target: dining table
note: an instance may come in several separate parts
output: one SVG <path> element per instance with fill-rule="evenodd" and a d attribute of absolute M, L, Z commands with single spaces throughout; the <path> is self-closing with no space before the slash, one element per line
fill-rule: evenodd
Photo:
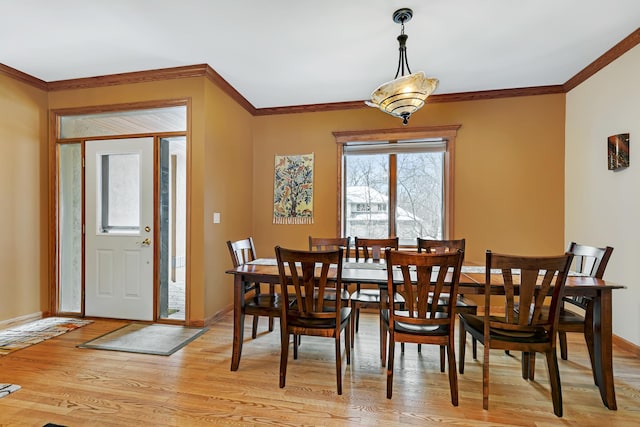
<path fill-rule="evenodd" d="M 612 328 L 612 290 L 625 288 L 625 286 L 594 277 L 576 274 L 568 274 L 564 292 L 564 296 L 587 296 L 593 299 L 593 318 L 592 325 L 594 344 L 594 377 L 604 405 L 611 410 L 617 410 L 613 373 Z M 276 258 L 260 258 L 226 271 L 226 273 L 234 276 L 234 303 L 233 340 L 231 366 L 231 371 L 236 371 L 239 367 L 242 350 L 244 326 L 243 306 L 246 298 L 245 291 L 252 283 L 279 284 L 280 280 Z M 352 259 L 345 259 L 342 266 L 342 284 L 359 283 L 366 283 L 379 286 L 381 290 L 386 290 L 388 277 L 384 261 L 356 261 Z M 462 265 L 458 294 L 484 294 L 485 286 L 485 267 L 481 265 Z M 501 288 L 497 286 L 491 292 L 498 294 Z M 500 272 L 490 272 L 497 276 Z"/>

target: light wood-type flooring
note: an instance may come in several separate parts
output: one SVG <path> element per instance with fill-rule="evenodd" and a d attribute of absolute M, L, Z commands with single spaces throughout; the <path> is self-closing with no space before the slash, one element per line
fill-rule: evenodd
<path fill-rule="evenodd" d="M 303 337 L 298 361 L 290 356 L 286 388 L 278 388 L 280 343 L 278 329 L 271 333 L 266 332 L 266 319 L 261 319 L 261 332 L 255 341 L 250 338 L 250 318 L 246 322 L 245 341 L 239 371 L 231 372 L 232 315 L 228 314 L 199 338 L 169 357 L 75 348 L 79 344 L 124 325 L 124 321 L 98 320 L 90 325 L 0 358 L 0 383 L 21 384 L 22 389 L 0 400 L 0 426 L 41 426 L 50 423 L 72 426 L 198 426 L 216 425 L 237 426 L 267 425 L 308 426 L 397 426 L 401 425 L 510 426 L 640 426 L 640 360 L 633 354 L 614 347 L 614 364 L 618 411 L 610 411 L 604 407 L 592 378 L 584 341 L 579 334 L 569 334 L 569 361 L 560 361 L 564 412 L 564 418 L 554 417 L 544 359 L 539 355 L 534 382 L 524 381 L 520 375 L 520 356 L 492 350 L 489 410 L 482 410 L 482 348 L 479 344 L 479 360 L 473 362 L 468 339 L 466 371 L 459 378 L 460 401 L 458 407 L 451 406 L 447 374 L 439 371 L 438 348 L 424 345 L 421 356 L 414 345 L 408 345 L 403 356 L 397 351 L 393 399 L 386 399 L 386 370 L 379 365 L 377 315 L 363 312 L 350 365 L 344 369 L 344 395 L 336 395 L 333 340 L 324 338 Z"/>

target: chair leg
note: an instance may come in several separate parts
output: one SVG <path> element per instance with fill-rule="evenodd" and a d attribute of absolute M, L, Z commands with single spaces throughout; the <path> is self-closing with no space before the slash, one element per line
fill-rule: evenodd
<path fill-rule="evenodd" d="M 271 333 L 274 329 L 274 318 L 270 316 L 269 319 L 269 330 Z M 275 295 L 275 286 L 274 284 L 270 284 L 269 286 L 269 290 L 271 295 Z"/>
<path fill-rule="evenodd" d="M 561 356 L 562 360 L 566 360 L 568 359 L 567 350 L 567 339 L 566 332 L 562 331 L 558 331 L 558 338 Z"/>
<path fill-rule="evenodd" d="M 379 326 L 380 348 L 380 354 L 383 358 L 386 350 L 385 346 L 386 342 L 385 333 L 385 326 L 380 312 L 379 319 Z"/>
<path fill-rule="evenodd" d="M 351 346 L 350 339 L 350 328 L 351 318 L 349 318 L 348 323 L 345 330 L 345 349 L 346 355 L 347 365 L 350 365 Z"/>
<path fill-rule="evenodd" d="M 389 343 L 388 348 L 388 353 L 387 376 L 387 398 L 392 399 L 393 376 L 394 356 L 394 351 L 395 343 L 392 336 L 390 334 L 388 342 Z"/>
<path fill-rule="evenodd" d="M 286 378 L 286 374 L 288 357 L 289 341 L 289 334 L 285 331 L 281 331 L 281 347 L 280 368 L 279 387 L 284 389 Z M 295 335 L 294 340 L 295 342 Z"/>
<path fill-rule="evenodd" d="M 537 353 L 533 352 L 529 354 L 529 368 L 528 379 L 532 381 L 535 379 L 535 370 L 536 358 L 536 354 Z"/>
<path fill-rule="evenodd" d="M 459 373 L 464 375 L 464 368 L 466 348 L 466 330 L 462 321 L 459 318 L 459 355 L 460 353 L 459 362 Z M 475 338 L 474 341 L 475 343 Z"/>
<path fill-rule="evenodd" d="M 485 343 L 484 347 L 483 366 L 483 409 L 488 410 L 489 396 L 489 348 Z"/>
<path fill-rule="evenodd" d="M 335 346 L 336 368 L 337 390 L 337 394 L 340 395 L 342 394 L 342 382 L 341 353 L 341 349 L 340 340 L 341 342 L 340 334 L 336 334 L 335 341 Z"/>
<path fill-rule="evenodd" d="M 258 314 L 253 316 L 252 335 L 252 339 L 255 339 L 257 336 L 257 330 L 259 318 Z"/>
<path fill-rule="evenodd" d="M 381 337 L 382 345 L 384 350 L 382 352 L 380 356 L 381 356 L 381 366 L 384 367 L 386 366 L 386 351 L 388 339 L 388 330 L 387 326 L 383 323 L 383 333 Z"/>
<path fill-rule="evenodd" d="M 446 350 L 444 345 L 441 345 L 440 348 L 440 370 L 441 372 L 445 372 L 445 350 Z"/>
<path fill-rule="evenodd" d="M 457 377 L 455 356 L 454 341 L 454 337 L 450 337 L 449 344 L 447 347 L 447 355 L 449 364 L 448 367 L 449 380 L 450 384 L 451 401 L 454 406 L 458 406 L 458 384 Z"/>
<path fill-rule="evenodd" d="M 551 387 L 551 393 L 555 416 L 562 417 L 563 413 L 561 385 L 556 353 L 555 351 L 546 352 L 546 357 L 549 374 L 549 379 Z"/>
<path fill-rule="evenodd" d="M 351 302 L 352 306 L 352 317 L 350 321 L 350 325 L 349 332 L 351 336 L 351 347 L 353 347 L 355 339 L 355 331 L 358 320 L 359 314 L 359 304 L 356 300 Z"/>
<path fill-rule="evenodd" d="M 534 352 L 522 352 L 522 358 L 521 362 L 522 370 L 522 378 L 526 380 L 534 380 L 535 367 L 535 363 L 536 353 Z"/>
<path fill-rule="evenodd" d="M 299 339 L 299 335 L 295 335 L 294 333 L 293 338 L 293 342 L 294 356 L 294 360 L 297 360 L 298 358 L 298 353 Z"/>
<path fill-rule="evenodd" d="M 477 360 L 477 340 L 476 338 L 472 338 L 472 356 L 474 360 Z"/>

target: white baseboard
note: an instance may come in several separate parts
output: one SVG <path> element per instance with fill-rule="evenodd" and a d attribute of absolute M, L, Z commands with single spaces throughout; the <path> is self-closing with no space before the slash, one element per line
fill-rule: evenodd
<path fill-rule="evenodd" d="M 6 329 L 12 326 L 29 322 L 35 320 L 41 319 L 44 313 L 41 312 L 37 312 L 35 313 L 29 314 L 5 320 L 0 320 L 0 329 Z"/>

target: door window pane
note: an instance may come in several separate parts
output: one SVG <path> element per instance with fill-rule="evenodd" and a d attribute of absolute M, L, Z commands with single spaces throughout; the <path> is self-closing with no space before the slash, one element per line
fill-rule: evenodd
<path fill-rule="evenodd" d="M 81 144 L 59 144 L 58 197 L 59 239 L 58 244 L 59 258 L 59 311 L 69 313 L 79 313 L 81 309 L 82 283 L 82 167 Z"/>
<path fill-rule="evenodd" d="M 160 192 L 159 196 L 160 242 L 159 288 L 160 318 L 166 318 L 184 320 L 186 315 L 186 296 L 185 292 L 186 276 L 186 137 L 172 137 L 160 139 L 160 171 L 159 182 Z"/>
<path fill-rule="evenodd" d="M 68 115 L 60 117 L 60 138 L 76 138 L 143 134 L 163 132 L 175 132 L 186 131 L 186 105 L 156 108 L 141 110 L 119 111 L 94 114 Z"/>
<path fill-rule="evenodd" d="M 101 233 L 126 233 L 139 232 L 140 226 L 140 156 L 137 152 L 127 154 L 101 154 L 99 171 L 100 193 L 99 201 L 101 205 L 97 212 L 101 217 L 97 223 L 101 225 Z"/>

